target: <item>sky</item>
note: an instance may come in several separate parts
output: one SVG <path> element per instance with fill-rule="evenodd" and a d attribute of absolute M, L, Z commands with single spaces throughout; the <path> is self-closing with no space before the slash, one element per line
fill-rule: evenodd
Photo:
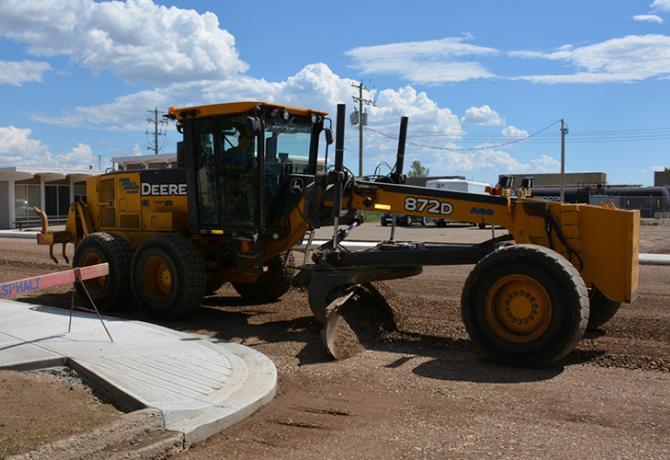
<path fill-rule="evenodd" d="M 341 0 L 335 3 L 296 1 L 182 1 L 0 0 L 0 148 L 0 166 L 19 165 L 70 168 L 109 167 L 111 157 L 150 153 L 146 110 L 254 99 L 301 106 L 335 113 L 336 104 L 345 102 L 350 113 L 358 81 L 365 85 L 364 97 L 371 100 L 364 137 L 364 173 L 387 172 L 383 162 L 394 163 L 400 116 L 409 116 L 407 163 L 419 159 L 432 175 L 460 175 L 494 184 L 498 174 L 556 172 L 560 170 L 560 119 L 566 122 L 566 171 L 605 171 L 610 183 L 653 184 L 653 171 L 670 165 L 670 0 L 566 0 L 560 3 L 531 0 L 497 0 L 388 2 Z M 346 124 L 346 165 L 357 173 L 358 128 Z M 172 153 L 180 136 L 171 124 L 161 143 L 161 153 Z"/>

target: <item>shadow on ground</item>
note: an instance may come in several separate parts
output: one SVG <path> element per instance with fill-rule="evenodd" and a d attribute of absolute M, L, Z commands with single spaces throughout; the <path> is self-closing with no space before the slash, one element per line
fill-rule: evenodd
<path fill-rule="evenodd" d="M 566 365 L 581 363 L 592 358 L 587 352 L 573 353 L 557 366 L 531 370 L 497 365 L 487 361 L 477 354 L 472 343 L 466 339 L 404 331 L 395 324 L 393 311 L 386 302 L 380 300 L 379 293 L 372 291 L 358 299 L 358 305 L 341 313 L 347 324 L 364 349 L 406 355 L 388 363 L 386 367 L 392 369 L 416 360 L 420 361 L 412 371 L 417 376 L 434 379 L 486 383 L 513 383 L 538 381 L 550 379 L 560 374 Z M 301 348 L 296 354 L 300 366 L 333 361 L 322 343 L 320 323 L 308 312 L 306 297 L 298 291 L 288 293 L 295 302 L 280 302 L 251 305 L 235 295 L 211 296 L 204 300 L 202 310 L 194 317 L 179 321 L 156 320 L 147 316 L 131 303 L 124 309 L 104 313 L 116 315 L 122 319 L 142 320 L 180 331 L 195 332 L 207 335 L 217 340 L 238 342 L 253 347 L 261 345 L 288 342 L 298 343 Z M 63 315 L 69 315 L 71 293 L 47 293 L 16 300 L 36 304 L 63 307 Z M 87 305 L 82 299 L 76 298 L 76 305 Z M 287 312 L 286 303 L 295 305 Z"/>

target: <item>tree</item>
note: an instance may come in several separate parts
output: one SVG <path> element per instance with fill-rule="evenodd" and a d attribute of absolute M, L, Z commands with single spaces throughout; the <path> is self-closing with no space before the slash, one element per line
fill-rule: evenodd
<path fill-rule="evenodd" d="M 408 174 L 409 177 L 424 177 L 428 176 L 430 172 L 429 169 L 424 167 L 419 160 L 414 160 L 411 164 Z"/>
<path fill-rule="evenodd" d="M 666 167 L 664 171 L 665 172 L 670 172 L 670 168 Z"/>

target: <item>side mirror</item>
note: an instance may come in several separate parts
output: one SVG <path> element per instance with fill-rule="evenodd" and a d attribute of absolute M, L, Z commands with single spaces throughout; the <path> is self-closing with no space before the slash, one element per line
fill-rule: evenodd
<path fill-rule="evenodd" d="M 261 131 L 261 121 L 259 118 L 255 117 L 246 117 L 245 124 L 246 131 L 250 134 L 255 135 L 259 134 Z"/>
<path fill-rule="evenodd" d="M 332 129 L 328 128 L 324 128 L 324 131 L 326 139 L 326 143 L 329 145 L 330 145 L 334 142 L 333 137 Z"/>

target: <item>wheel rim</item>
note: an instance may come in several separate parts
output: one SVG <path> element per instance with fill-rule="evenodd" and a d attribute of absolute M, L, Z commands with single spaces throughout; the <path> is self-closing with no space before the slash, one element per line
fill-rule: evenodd
<path fill-rule="evenodd" d="M 552 311 L 552 305 L 550 297 L 545 288 L 535 279 L 529 276 L 518 274 L 510 274 L 498 279 L 491 287 L 487 293 L 485 301 L 485 315 L 487 323 L 496 335 L 505 340 L 516 343 L 526 343 L 534 340 L 541 336 L 547 329 L 551 321 Z"/>
<path fill-rule="evenodd" d="M 108 276 L 99 277 L 84 281 L 86 288 L 93 298 L 98 298 L 104 294 L 107 282 Z M 81 266 L 87 266 L 99 264 L 105 262 L 102 256 L 95 252 L 88 252 L 83 258 Z"/>
<path fill-rule="evenodd" d="M 171 267 L 167 260 L 159 256 L 149 256 L 144 266 L 143 279 L 143 289 L 150 299 L 155 302 L 163 302 L 168 300 L 172 293 L 174 285 L 174 275 Z"/>

